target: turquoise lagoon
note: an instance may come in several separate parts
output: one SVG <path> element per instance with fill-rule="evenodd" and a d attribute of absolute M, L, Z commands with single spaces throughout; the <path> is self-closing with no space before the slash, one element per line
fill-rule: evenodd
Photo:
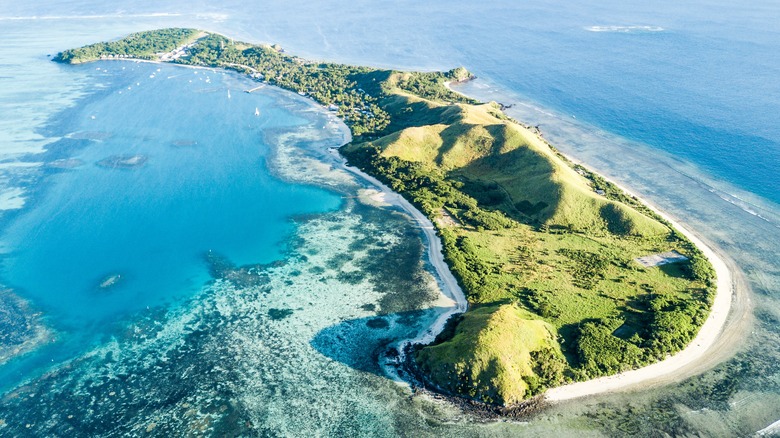
<path fill-rule="evenodd" d="M 23 213 L 15 217 L 2 238 L 4 250 L 2 277 L 5 284 L 20 292 L 43 312 L 63 346 L 108 333 L 113 322 L 140 310 L 189 297 L 211 279 L 205 257 L 210 250 L 238 265 L 270 263 L 282 259 L 294 228 L 290 217 L 336 210 L 341 204 L 340 196 L 310 187 L 286 183 L 270 175 L 265 161 L 271 150 L 266 142 L 277 132 L 294 129 L 305 121 L 284 107 L 278 91 L 250 94 L 241 92 L 253 83 L 219 72 L 130 63 L 102 63 L 74 68 L 89 71 L 101 88 L 81 101 L 77 110 L 64 110 L 49 129 L 49 135 L 63 138 L 47 147 L 46 177 Z M 101 165 L 101 160 L 138 156 L 142 163 L 135 167 Z M 99 287 L 110 276 L 119 276 L 115 286 Z M 64 346 L 45 349 L 56 355 Z M 254 116 L 256 107 L 263 116 Z"/>
<path fill-rule="evenodd" d="M 630 3 L 494 2 L 317 2 L 162 2 L 82 0 L 71 2 L 6 3 L 0 6 L 0 198 L 4 251 L 3 276 L 53 330 L 55 343 L 0 366 L 0 385 L 8 389 L 0 405 L 1 435 L 177 434 L 429 436 L 626 436 L 680 435 L 747 436 L 780 420 L 780 266 L 779 112 L 778 6 L 770 0 L 745 5 L 719 1 Z M 432 306 L 437 287 L 421 260 L 423 247 L 416 229 L 399 214 L 359 204 L 354 198 L 359 185 L 327 170 L 333 162 L 325 150 L 344 141 L 326 116 L 296 96 L 268 89 L 254 96 L 226 90 L 240 78 L 213 72 L 208 85 L 204 75 L 181 71 L 118 62 L 66 68 L 49 62 L 45 54 L 139 30 L 171 26 L 200 27 L 254 42 L 279 43 L 290 52 L 308 58 L 407 69 L 446 69 L 463 64 L 480 77 L 462 91 L 512 105 L 509 114 L 539 127 L 558 148 L 631 188 L 712 242 L 742 270 L 750 290 L 727 337 L 736 341 L 722 351 L 723 361 L 682 382 L 624 394 L 600 396 L 553 406 L 521 423 L 480 423 L 446 404 L 411 394 L 377 371 L 378 356 L 388 343 L 423 330 L 438 311 L 418 312 Z M 153 169 L 177 168 L 181 176 L 204 182 L 220 175 L 201 161 L 202 176 L 175 165 L 197 157 L 233 164 L 241 176 L 284 190 L 313 203 L 274 202 L 265 204 L 280 224 L 262 240 L 241 244 L 240 229 L 263 232 L 235 214 L 236 228 L 207 241 L 219 214 L 211 210 L 183 225 L 205 240 L 183 238 L 163 213 L 170 200 L 133 178 L 165 179 Z M 68 198 L 83 213 L 83 227 L 98 220 L 89 216 L 92 194 L 115 206 L 113 238 L 134 233 L 140 241 L 154 235 L 181 248 L 180 253 L 154 256 L 174 262 L 164 268 L 149 261 L 122 262 L 119 247 L 92 236 L 86 228 L 72 237 L 54 232 Z M 208 156 L 209 142 L 180 148 L 206 127 L 202 115 L 230 128 L 204 137 L 243 136 L 241 160 Z M 211 276 L 203 255 L 209 248 L 260 275 L 255 284 L 240 286 Z M 116 154 L 148 155 L 145 166 L 132 169 L 103 169 L 93 163 Z M 169 179 L 173 198 L 197 197 L 204 206 L 237 211 L 200 191 L 172 190 L 178 179 Z M 78 156 L 85 164 L 72 170 L 55 170 L 36 164 Z M 94 242 L 94 250 L 27 239 L 39 230 L 52 240 Z M 122 218 L 121 207 L 135 199 L 150 217 Z M 96 283 L 117 272 L 124 280 L 111 290 L 95 290 Z M 171 99 L 150 109 L 155 95 L 140 96 L 157 85 Z M 133 242 L 126 254 L 154 254 L 151 242 Z M 143 115 L 143 111 L 188 128 L 180 133 Z M 54 293 L 63 277 L 80 287 L 58 296 Z M 275 123 L 257 128 L 254 107 Z M 53 274 L 50 279 L 35 276 L 37 259 Z M 82 265 L 78 260 L 104 252 L 117 254 Z M 114 117 L 112 133 L 93 126 Z M 144 231 L 140 225 L 156 216 L 165 219 Z M 192 102 L 213 98 L 214 112 Z M 47 247 L 63 264 L 43 257 Z M 242 188 L 227 189 L 239 200 Z M 262 190 L 250 182 L 243 190 Z"/>
<path fill-rule="evenodd" d="M 38 434 L 96 434 L 149 429 L 164 435 L 206 432 L 219 434 L 326 432 L 388 429 L 387 403 L 398 403 L 404 388 L 385 376 L 380 364 L 391 344 L 421 334 L 446 307 L 435 307 L 439 287 L 423 261 L 423 243 L 418 229 L 398 211 L 361 204 L 356 198 L 361 185 L 338 167 L 328 148 L 342 144 L 348 134 L 324 110 L 300 96 L 270 87 L 246 93 L 258 83 L 228 72 L 144 63 L 106 61 L 70 68 L 94 86 L 40 130 L 56 141 L 47 145 L 45 153 L 28 156 L 40 163 L 35 184 L 27 186 L 25 208 L 6 214 L 2 280 L 43 316 L 36 321 L 50 330 L 45 341 L 34 350 L 1 366 L 0 377 L 5 393 L 0 426 L 14 433 L 22 426 Z"/>

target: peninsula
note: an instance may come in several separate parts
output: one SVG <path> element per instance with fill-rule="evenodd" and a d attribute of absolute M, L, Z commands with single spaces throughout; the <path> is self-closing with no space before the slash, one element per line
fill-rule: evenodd
<path fill-rule="evenodd" d="M 120 40 L 63 51 L 54 60 L 70 64 L 105 59 L 139 59 L 236 70 L 263 82 L 306 95 L 339 116 L 353 132 L 353 140 L 339 150 L 350 163 L 401 194 L 434 224 L 448 265 L 468 299 L 468 311 L 452 317 L 431 345 L 417 345 L 408 354 L 426 385 L 442 392 L 502 406 L 514 406 L 551 388 L 635 369 L 662 360 L 686 348 L 708 318 L 717 290 L 714 268 L 700 248 L 659 214 L 598 175 L 562 156 L 531 128 L 507 117 L 497 103 L 481 103 L 448 89 L 446 83 L 470 80 L 471 74 L 461 67 L 447 72 L 405 72 L 310 61 L 286 54 L 280 47 L 241 43 L 217 34 L 190 29 L 166 29 L 133 34 Z"/>

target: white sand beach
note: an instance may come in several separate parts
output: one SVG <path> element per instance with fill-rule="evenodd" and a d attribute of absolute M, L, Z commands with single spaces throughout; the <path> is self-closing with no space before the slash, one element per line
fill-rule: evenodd
<path fill-rule="evenodd" d="M 440 240 L 436 233 L 435 227 L 427 217 L 399 194 L 395 192 L 375 178 L 354 167 L 347 166 L 342 157 L 341 162 L 342 168 L 375 186 L 378 191 L 372 195 L 373 200 L 400 207 L 410 215 L 424 233 L 428 245 L 427 252 L 429 261 L 435 270 L 443 293 L 451 302 L 440 302 L 453 307 L 448 311 L 443 313 L 430 328 L 414 339 L 405 340 L 405 344 L 412 343 L 431 343 L 443 329 L 450 316 L 454 314 L 465 312 L 468 307 L 468 303 L 463 292 L 445 261 Z"/>
<path fill-rule="evenodd" d="M 693 242 L 711 262 L 717 274 L 717 291 L 710 314 L 695 338 L 685 349 L 662 361 L 637 369 L 609 376 L 549 389 L 544 396 L 546 400 L 552 403 L 605 393 L 636 390 L 668 384 L 702 372 L 732 355 L 744 331 L 751 323 L 751 306 L 747 292 L 747 286 L 734 263 L 725 259 L 714 249 L 702 241 L 697 234 L 684 227 L 667 214 L 613 181 L 610 181 L 629 195 L 637 198 Z M 441 282 L 442 292 L 454 302 L 453 309 L 445 313 L 425 332 L 416 338 L 408 340 L 404 343 L 428 343 L 434 340 L 452 314 L 464 312 L 469 306 L 463 292 L 445 262 L 441 248 L 441 243 L 430 220 L 400 195 L 394 192 L 375 178 L 353 167 L 347 166 L 342 159 L 343 168 L 377 187 L 378 192 L 373 194 L 372 198 L 401 207 L 417 222 L 423 231 L 429 244 L 428 258 Z M 730 312 L 734 314 L 727 333 L 724 331 Z M 544 139 L 529 130 L 538 141 L 548 143 Z M 567 156 L 573 162 L 577 161 Z"/>
<path fill-rule="evenodd" d="M 704 371 L 730 356 L 742 338 L 739 334 L 748 328 L 752 321 L 750 310 L 752 306 L 747 293 L 748 287 L 736 265 L 724 257 L 715 249 L 704 243 L 701 238 L 664 212 L 619 184 L 609 180 L 629 195 L 633 196 L 667 221 L 696 245 L 712 263 L 717 275 L 717 291 L 710 314 L 697 335 L 686 348 L 662 361 L 637 369 L 614 375 L 549 389 L 545 394 L 546 401 L 557 402 L 604 393 L 634 390 L 671 383 Z M 548 143 L 538 133 L 528 130 L 539 142 Z M 452 88 L 450 82 L 445 82 L 445 86 L 453 92 L 467 96 Z M 730 312 L 733 316 L 727 327 L 727 323 Z M 576 159 L 566 156 L 572 162 L 577 163 Z M 587 167 L 586 163 L 579 163 Z"/>
<path fill-rule="evenodd" d="M 559 402 L 598 394 L 648 388 L 678 381 L 707 369 L 729 356 L 735 349 L 731 347 L 741 339 L 733 334 L 743 331 L 750 323 L 750 303 L 741 276 L 733 262 L 727 262 L 715 249 L 704 243 L 698 235 L 683 226 L 667 214 L 613 181 L 610 181 L 629 195 L 635 197 L 667 221 L 696 245 L 712 263 L 717 275 L 717 291 L 710 314 L 697 335 L 686 348 L 662 361 L 637 369 L 613 375 L 553 388 L 546 392 L 545 397 L 548 402 Z M 735 316 L 729 326 L 730 336 L 724 336 L 724 329 L 733 306 Z"/>

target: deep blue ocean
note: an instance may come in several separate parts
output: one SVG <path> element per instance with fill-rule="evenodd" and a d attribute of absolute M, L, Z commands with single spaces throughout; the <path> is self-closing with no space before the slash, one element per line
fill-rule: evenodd
<path fill-rule="evenodd" d="M 743 4 L 721 1 L 629 3 L 623 2 L 372 2 L 150 2 L 131 0 L 118 3 L 91 1 L 0 4 L 0 277 L 8 317 L 0 319 L 7 340 L 24 317 L 31 337 L 40 341 L 32 351 L 9 360 L 0 351 L 0 434 L 73 435 L 152 434 L 438 436 L 557 435 L 749 435 L 780 420 L 780 133 L 780 4 L 767 0 Z M 731 320 L 750 320 L 731 358 L 678 384 L 553 406 L 522 423 L 478 423 L 445 404 L 409 392 L 379 371 L 377 354 L 390 343 L 421 333 L 444 308 L 423 253 L 425 245 L 414 225 L 396 212 L 356 202 L 362 184 L 335 170 L 327 148 L 343 143 L 342 132 L 325 112 L 301 97 L 268 87 L 251 94 L 242 92 L 256 83 L 235 74 L 134 62 L 106 62 L 66 67 L 49 61 L 60 50 L 141 30 L 172 26 L 199 27 L 251 42 L 280 43 L 288 52 L 307 58 L 399 69 L 444 70 L 463 65 L 479 77 L 459 89 L 478 98 L 509 104 L 508 114 L 535 126 L 560 150 L 630 188 L 699 234 L 737 265 L 749 290 Z M 110 165 L 135 156 L 138 166 Z M 224 282 L 216 271 L 241 279 Z M 117 284 L 99 287 L 113 277 Z"/>

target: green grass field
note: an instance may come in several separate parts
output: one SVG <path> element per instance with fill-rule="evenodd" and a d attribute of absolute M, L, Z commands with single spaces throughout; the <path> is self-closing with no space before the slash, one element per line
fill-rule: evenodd
<path fill-rule="evenodd" d="M 695 335 L 710 307 L 713 280 L 711 270 L 697 276 L 687 262 L 646 269 L 632 259 L 645 255 L 675 250 L 702 264 L 698 250 L 642 206 L 596 175 L 571 165 L 531 131 L 503 115 L 494 104 L 474 104 L 433 101 L 393 87 L 394 75 L 390 75 L 384 90 L 389 94 L 379 103 L 392 115 L 403 113 L 403 119 L 390 124 L 391 131 L 371 141 L 355 142 L 341 149 L 351 162 L 374 174 L 411 199 L 433 220 L 445 211 L 458 221 L 437 221 L 449 264 L 466 291 L 471 307 L 447 338 L 417 351 L 416 359 L 424 373 L 442 390 L 491 403 L 511 405 L 561 383 L 587 379 L 645 365 L 683 348 Z M 603 196 L 596 193 L 595 188 L 606 189 Z"/>
<path fill-rule="evenodd" d="M 698 249 L 635 199 L 581 166 L 574 166 L 528 128 L 509 119 L 495 103 L 481 104 L 446 88 L 443 82 L 469 79 L 470 75 L 463 67 L 446 72 L 408 73 L 329 63 L 315 63 L 285 54 L 278 46 L 258 46 L 191 29 L 162 29 L 129 35 L 126 39 L 64 51 L 55 57 L 58 62 L 75 63 L 115 56 L 150 59 L 201 36 L 176 62 L 189 65 L 220 67 L 255 73 L 270 84 L 301 93 L 334 110 L 351 129 L 354 141 L 340 149 L 350 163 L 377 177 L 411 201 L 437 225 L 447 262 L 471 302 L 469 311 L 453 320 L 434 344 L 420 348 L 414 357 L 430 383 L 447 392 L 495 404 L 512 405 L 564 382 L 587 379 L 652 363 L 681 349 L 692 340 L 708 314 L 714 292 L 714 270 Z M 687 262 L 645 269 L 633 258 L 673 250 L 689 257 Z"/>

